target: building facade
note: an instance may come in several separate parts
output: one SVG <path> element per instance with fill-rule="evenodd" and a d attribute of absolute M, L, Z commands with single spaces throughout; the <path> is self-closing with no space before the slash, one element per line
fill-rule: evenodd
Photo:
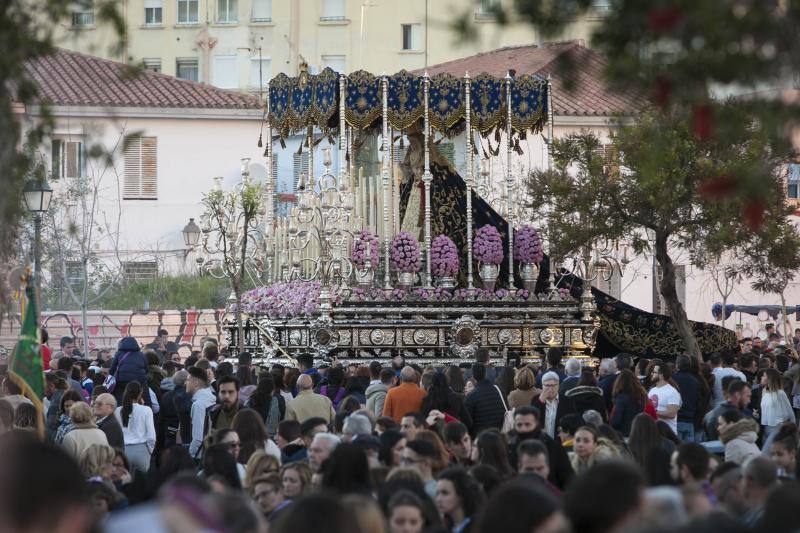
<path fill-rule="evenodd" d="M 90 5 L 79 8 L 58 31 L 57 42 L 66 48 L 128 63 L 143 64 L 147 68 L 186 79 L 208 83 L 223 88 L 256 91 L 277 73 L 297 75 L 300 62 L 307 61 L 313 73 L 329 66 L 340 73 L 363 69 L 376 73 L 416 69 L 506 46 L 540 44 L 543 39 L 530 24 L 516 21 L 512 13 L 510 24 L 500 27 L 493 13 L 497 5 L 507 10 L 513 9 L 513 0 L 409 0 L 403 1 L 305 0 L 132 0 L 120 6 L 129 32 L 127 48 L 118 52 L 115 48 L 116 38 L 112 29 L 95 23 L 97 17 Z M 592 29 L 608 12 L 610 1 L 598 0 L 587 14 L 566 27 L 560 39 L 588 39 Z M 453 23 L 463 16 L 472 37 L 464 42 L 453 29 Z"/>

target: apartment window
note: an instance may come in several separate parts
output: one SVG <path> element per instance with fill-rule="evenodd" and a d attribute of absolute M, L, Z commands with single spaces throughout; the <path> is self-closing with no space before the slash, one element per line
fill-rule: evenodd
<path fill-rule="evenodd" d="M 346 8 L 346 0 L 322 0 L 323 4 L 322 15 L 321 20 L 326 21 L 345 20 Z"/>
<path fill-rule="evenodd" d="M 476 14 L 476 19 L 483 20 L 491 20 L 495 19 L 497 13 L 501 6 L 501 0 L 478 0 L 478 4 Z"/>
<path fill-rule="evenodd" d="M 218 4 L 217 5 L 218 9 L 217 14 L 217 22 L 222 23 L 234 23 L 238 21 L 237 6 L 237 0 L 217 0 Z"/>
<path fill-rule="evenodd" d="M 271 0 L 253 0 L 252 6 L 251 21 L 254 22 L 271 22 L 271 10 L 272 4 Z"/>
<path fill-rule="evenodd" d="M 591 4 L 591 8 L 597 11 L 611 11 L 612 6 L 611 0 L 592 0 Z"/>
<path fill-rule="evenodd" d="M 293 153 L 293 179 L 295 192 L 297 192 L 301 172 L 306 175 L 306 186 L 310 186 L 309 179 L 309 152 L 304 152 L 301 154 Z"/>
<path fill-rule="evenodd" d="M 322 56 L 323 64 L 323 69 L 329 67 L 333 70 L 338 73 L 344 73 L 346 70 L 346 57 L 343 55 L 326 55 Z"/>
<path fill-rule="evenodd" d="M 401 24 L 402 32 L 402 50 L 421 50 L 422 46 L 422 31 L 421 24 Z"/>
<path fill-rule="evenodd" d="M 198 23 L 198 8 L 199 0 L 178 0 L 178 9 L 177 24 L 194 24 Z"/>
<path fill-rule="evenodd" d="M 55 179 L 72 178 L 78 178 L 85 176 L 85 164 L 83 143 L 80 141 L 61 139 L 54 139 L 52 142 L 52 174 Z"/>
<path fill-rule="evenodd" d="M 787 187 L 787 197 L 791 199 L 800 200 L 800 164 L 796 163 L 788 164 Z"/>
<path fill-rule="evenodd" d="M 238 88 L 238 76 L 236 55 L 218 55 L 213 57 L 212 84 L 221 88 Z"/>
<path fill-rule="evenodd" d="M 163 5 L 162 0 L 144 0 L 145 18 L 145 25 L 161 25 L 162 21 Z"/>
<path fill-rule="evenodd" d="M 130 283 L 139 281 L 143 281 L 155 279 L 158 274 L 158 266 L 156 261 L 130 261 L 122 263 L 122 275 L 124 283 Z"/>
<path fill-rule="evenodd" d="M 267 58 L 251 58 L 250 79 L 250 86 L 253 88 L 258 88 L 265 87 L 267 82 L 271 77 L 271 59 Z"/>
<path fill-rule="evenodd" d="M 157 137 L 149 137 L 131 136 L 126 139 L 124 150 L 124 178 L 123 199 L 140 199 L 153 200 L 157 199 Z"/>
<path fill-rule="evenodd" d="M 176 77 L 182 79 L 197 82 L 199 78 L 198 73 L 198 60 L 194 58 L 188 59 L 176 59 Z"/>
<path fill-rule="evenodd" d="M 83 0 L 76 3 L 75 7 L 72 11 L 72 26 L 77 28 L 82 27 L 89 27 L 94 26 L 94 4 L 92 0 Z"/>
<path fill-rule="evenodd" d="M 161 58 L 145 58 L 143 60 L 144 68 L 151 71 L 156 72 L 162 72 L 161 62 Z"/>

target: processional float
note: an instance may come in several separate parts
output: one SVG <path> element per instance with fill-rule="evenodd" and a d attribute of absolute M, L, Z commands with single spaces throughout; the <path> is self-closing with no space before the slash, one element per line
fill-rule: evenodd
<path fill-rule="evenodd" d="M 309 155 L 308 175 L 301 174 L 296 186 L 296 203 L 285 218 L 276 213 L 276 182 L 269 171 L 263 190 L 265 210 L 252 249 L 257 277 L 265 284 L 247 293 L 241 306 L 245 314 L 242 339 L 237 324 L 229 323 L 224 332 L 234 353 L 245 350 L 267 360 L 281 360 L 305 352 L 345 359 L 404 357 L 441 363 L 471 358 L 478 346 L 487 348 L 493 357 L 534 358 L 553 346 L 581 356 L 592 353 L 600 323 L 590 282 L 618 268 L 613 255 L 594 251 L 573 259 L 571 269 L 551 268 L 545 241 L 533 227 L 517 219 L 523 181 L 513 171 L 512 156 L 526 136 L 538 134 L 547 126 L 548 165 L 553 137 L 551 80 L 532 75 L 496 77 L 485 74 L 460 79 L 448 74 L 418 76 L 407 72 L 377 76 L 361 70 L 345 76 L 327 68 L 316 76 L 304 71 L 293 79 L 281 73 L 269 82 L 266 103 L 266 169 L 272 169 L 275 149 L 292 136 L 302 136 Z M 504 158 L 505 219 L 477 193 L 475 179 L 476 137 L 497 140 L 493 155 Z M 371 137 L 379 137 L 380 174 L 373 177 L 356 170 L 357 150 Z M 465 180 L 437 150 L 438 141 L 463 137 Z M 322 149 L 322 169 L 315 169 L 314 147 L 326 141 L 338 151 L 336 170 L 330 148 Z M 399 151 L 406 153 L 401 163 L 394 162 Z"/>

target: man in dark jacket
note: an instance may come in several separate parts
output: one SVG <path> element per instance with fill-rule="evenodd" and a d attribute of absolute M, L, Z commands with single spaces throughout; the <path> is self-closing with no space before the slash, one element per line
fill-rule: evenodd
<path fill-rule="evenodd" d="M 134 381 L 138 382 L 142 385 L 143 391 L 142 397 L 147 406 L 151 403 L 149 391 L 148 376 L 148 363 L 140 348 L 138 341 L 133 337 L 125 337 L 119 341 L 118 350 L 113 359 L 109 371 L 109 375 L 114 376 L 116 381 L 113 393 L 119 405 L 120 404 L 127 384 Z"/>
<path fill-rule="evenodd" d="M 116 448 L 124 449 L 124 439 L 122 429 L 114 414 L 117 404 L 112 394 L 104 393 L 97 396 L 92 403 L 92 410 L 97 428 L 103 431 L 106 435 L 109 446 Z"/>
<path fill-rule="evenodd" d="M 513 467 L 517 469 L 518 461 L 518 447 L 521 442 L 531 439 L 541 441 L 547 449 L 550 469 L 548 480 L 562 491 L 574 475 L 573 469 L 570 463 L 568 455 L 559 441 L 550 437 L 542 431 L 540 423 L 540 412 L 532 406 L 522 406 L 515 409 L 514 414 L 514 430 L 509 433 L 509 460 Z"/>
<path fill-rule="evenodd" d="M 676 358 L 676 366 L 678 370 L 672 377 L 678 386 L 681 397 L 682 403 L 677 415 L 677 421 L 678 437 L 684 442 L 695 442 L 694 431 L 695 417 L 698 409 L 700 408 L 700 386 L 695 375 L 690 372 L 691 366 L 691 362 L 688 356 L 681 355 Z"/>
<path fill-rule="evenodd" d="M 481 363 L 476 363 L 473 367 L 473 376 L 476 381 L 475 389 L 466 397 L 465 406 L 472 420 L 471 434 L 475 436 L 485 429 L 501 429 L 507 408 L 502 394 L 498 388 L 486 378 L 486 366 Z"/>
<path fill-rule="evenodd" d="M 219 390 L 217 397 L 217 403 L 209 408 L 207 412 L 204 431 L 204 436 L 217 430 L 231 427 L 233 419 L 242 406 L 239 399 L 239 383 L 235 376 L 227 375 L 222 377 L 218 380 Z"/>
<path fill-rule="evenodd" d="M 162 432 L 164 440 L 163 445 L 165 449 L 174 446 L 177 441 L 178 428 L 180 427 L 180 421 L 179 406 L 188 406 L 186 412 L 190 412 L 191 400 L 185 390 L 186 379 L 188 378 L 188 372 L 181 370 L 173 374 L 172 378 L 168 378 L 162 381 L 161 387 L 164 392 L 161 401 L 160 408 Z M 182 402 L 176 401 L 182 396 L 187 396 L 187 402 Z"/>

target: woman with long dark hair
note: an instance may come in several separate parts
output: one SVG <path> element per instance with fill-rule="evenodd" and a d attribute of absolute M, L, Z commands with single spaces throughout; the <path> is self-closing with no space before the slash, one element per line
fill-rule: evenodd
<path fill-rule="evenodd" d="M 454 533 L 463 533 L 471 530 L 472 521 L 481 507 L 485 499 L 482 489 L 476 480 L 470 476 L 463 467 L 452 467 L 442 471 L 437 480 L 435 503 L 448 529 Z"/>
<path fill-rule="evenodd" d="M 493 467 L 500 475 L 504 479 L 510 478 L 514 475 L 514 471 L 510 464 L 508 457 L 508 447 L 505 436 L 498 431 L 493 429 L 482 431 L 476 438 L 473 448 L 473 461 L 477 464 L 487 465 Z"/>
<path fill-rule="evenodd" d="M 151 456 L 156 442 L 156 437 L 152 410 L 142 404 L 142 387 L 138 381 L 130 381 L 126 387 L 122 399 L 122 405 L 115 410 L 115 415 L 122 428 L 125 447 L 125 453 L 134 468 L 145 473 L 149 470 Z"/>
<path fill-rule="evenodd" d="M 448 385 L 452 391 L 460 397 L 464 397 L 465 382 L 461 368 L 455 365 L 450 365 L 444 372 Z"/>
<path fill-rule="evenodd" d="M 371 486 L 371 480 L 368 462 L 365 450 L 356 444 L 342 443 L 335 448 L 324 464 L 322 480 L 322 488 L 329 490 L 337 494 L 356 493 L 370 494 Z"/>
<path fill-rule="evenodd" d="M 401 432 L 394 430 L 386 430 L 381 434 L 379 438 L 381 445 L 379 452 L 379 459 L 381 463 L 390 468 L 402 465 L 401 464 L 402 457 L 406 442 L 405 436 Z"/>
<path fill-rule="evenodd" d="M 269 435 L 267 429 L 262 420 L 260 415 L 254 410 L 249 408 L 239 409 L 233 420 L 231 427 L 238 434 L 241 444 L 237 459 L 240 464 L 246 464 L 254 452 L 259 449 L 264 450 L 269 454 L 275 456 L 280 457 L 280 451 L 276 444 L 269 439 Z"/>
<path fill-rule="evenodd" d="M 74 428 L 72 421 L 69 415 L 69 409 L 77 402 L 83 401 L 81 396 L 76 390 L 70 389 L 65 391 L 61 397 L 58 412 L 58 425 L 54 437 L 54 443 L 60 445 L 63 441 L 66 434 Z"/>
<path fill-rule="evenodd" d="M 614 384 L 612 392 L 613 404 L 609 422 L 612 427 L 626 437 L 630 434 L 632 424 L 635 417 L 644 411 L 646 403 L 648 400 L 646 391 L 640 382 L 632 372 L 626 369 L 620 372 Z"/>
<path fill-rule="evenodd" d="M 456 420 L 450 420 L 446 419 L 445 422 L 455 421 L 459 421 L 465 424 L 469 430 L 472 426 L 472 419 L 464 404 L 464 400 L 452 391 L 447 384 L 447 380 L 444 374 L 438 373 L 432 374 L 431 384 L 426 395 L 423 399 L 421 412 L 426 418 L 432 410 L 437 410 Z"/>
<path fill-rule="evenodd" d="M 284 399 L 285 403 L 293 399 L 292 388 L 288 386 L 285 377 L 286 370 L 283 365 L 276 363 L 271 366 L 269 372 L 273 379 L 274 394 L 280 394 Z"/>
<path fill-rule="evenodd" d="M 655 420 L 649 414 L 641 413 L 634 418 L 628 442 L 628 447 L 633 458 L 645 474 L 649 485 L 653 486 L 670 483 L 670 459 L 672 454 L 676 449 L 674 443 L 663 437 Z"/>
<path fill-rule="evenodd" d="M 285 417 L 286 405 L 284 398 L 275 388 L 273 374 L 265 372 L 261 372 L 258 377 L 258 383 L 255 390 L 250 396 L 245 406 L 253 409 L 258 412 L 266 426 L 269 433 L 272 436 L 276 434 L 278 425 Z"/>
<path fill-rule="evenodd" d="M 203 474 L 205 478 L 210 480 L 212 478 L 222 482 L 227 488 L 240 490 L 242 486 L 236 460 L 230 452 L 229 447 L 223 443 L 210 445 L 205 451 L 202 462 Z"/>
<path fill-rule="evenodd" d="M 241 352 L 238 357 L 238 363 L 235 375 L 239 382 L 240 388 L 247 386 L 254 385 L 255 383 L 253 372 L 251 368 L 252 362 L 252 354 L 249 352 Z"/>

